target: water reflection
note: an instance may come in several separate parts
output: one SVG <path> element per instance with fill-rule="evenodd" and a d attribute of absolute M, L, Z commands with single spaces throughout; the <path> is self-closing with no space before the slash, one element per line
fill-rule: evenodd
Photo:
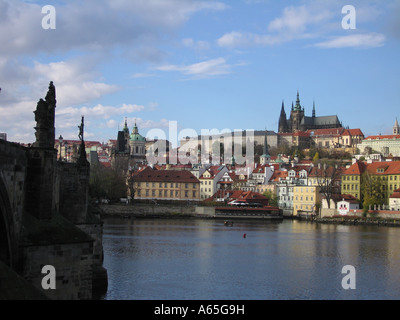
<path fill-rule="evenodd" d="M 277 299 L 398 299 L 400 295 L 399 260 L 400 228 L 329 225 L 321 225 L 295 221 L 271 222 L 249 221 L 236 221 L 233 227 L 224 226 L 223 221 L 187 219 L 179 220 L 151 220 L 107 219 L 104 226 L 105 267 L 109 270 L 109 290 L 106 299 L 158 299 L 163 300 L 206 299 L 219 300 L 223 299 L 242 300 Z M 357 271 L 357 290 L 344 290 L 341 286 L 343 275 L 341 271 L 344 265 L 353 265 Z"/>

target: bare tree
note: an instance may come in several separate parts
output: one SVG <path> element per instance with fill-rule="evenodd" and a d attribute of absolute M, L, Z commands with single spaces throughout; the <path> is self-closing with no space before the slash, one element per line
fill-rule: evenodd
<path fill-rule="evenodd" d="M 325 198 L 327 200 L 328 208 L 330 208 L 330 202 L 334 194 L 340 194 L 340 184 L 341 166 L 336 163 L 329 164 L 326 162 L 322 163 L 318 161 L 317 167 L 314 167 L 313 171 L 313 175 L 316 176 L 318 185 L 321 193 Z"/>

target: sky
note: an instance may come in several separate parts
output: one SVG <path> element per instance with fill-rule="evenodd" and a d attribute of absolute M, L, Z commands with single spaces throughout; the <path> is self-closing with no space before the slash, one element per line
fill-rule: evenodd
<path fill-rule="evenodd" d="M 172 141 L 192 133 L 201 134 L 202 130 L 277 130 L 282 101 L 284 101 L 287 115 L 298 91 L 306 115 L 311 116 L 314 101 L 317 116 L 337 115 L 344 126 L 361 129 L 365 135 L 391 134 L 396 117 L 400 118 L 400 0 L 309 0 L 299 1 L 251 0 L 70 0 L 66 1 L 0 0 L 0 132 L 6 132 L 9 142 L 34 143 L 34 112 L 38 101 L 46 95 L 51 80 L 57 89 L 56 135 L 77 141 L 81 116 L 85 116 L 85 140 L 104 142 L 117 138 L 118 130 L 122 130 L 126 118 L 131 132 L 136 120 L 140 134 L 150 137 L 156 130 Z M 351 5 L 355 11 L 343 10 L 346 5 Z"/>

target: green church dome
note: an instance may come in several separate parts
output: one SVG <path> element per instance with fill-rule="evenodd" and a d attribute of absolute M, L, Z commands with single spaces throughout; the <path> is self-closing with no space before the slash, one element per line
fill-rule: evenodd
<path fill-rule="evenodd" d="M 139 134 L 137 125 L 136 124 L 136 120 L 135 122 L 135 126 L 134 126 L 132 134 L 130 136 L 130 140 L 133 141 L 146 141 L 146 139 L 144 137 Z"/>

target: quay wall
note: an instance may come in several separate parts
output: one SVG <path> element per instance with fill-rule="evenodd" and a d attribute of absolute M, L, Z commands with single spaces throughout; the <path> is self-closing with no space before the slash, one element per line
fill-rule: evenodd
<path fill-rule="evenodd" d="M 190 206 L 162 205 L 136 205 L 114 204 L 112 205 L 99 205 L 98 208 L 102 217 L 113 216 L 118 216 L 126 218 L 133 217 L 149 217 L 147 218 L 156 217 L 166 217 L 164 218 L 173 217 L 213 217 L 215 214 L 215 209 L 211 207 Z"/>

